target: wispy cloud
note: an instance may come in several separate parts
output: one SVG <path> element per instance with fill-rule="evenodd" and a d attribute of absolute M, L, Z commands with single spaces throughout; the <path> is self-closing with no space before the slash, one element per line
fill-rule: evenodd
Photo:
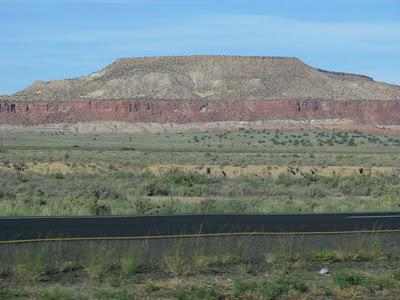
<path fill-rule="evenodd" d="M 302 49 L 316 50 L 327 49 L 350 49 L 362 51 L 383 52 L 400 52 L 400 22 L 376 23 L 325 22 L 305 21 L 270 16 L 238 15 L 215 15 L 201 17 L 191 20 L 184 20 L 168 26 L 161 26 L 147 27 L 143 29 L 121 27 L 119 28 L 76 30 L 60 32 L 60 30 L 48 28 L 45 32 L 26 32 L 19 35 L 10 36 L 5 33 L 0 38 L 1 43 L 26 43 L 31 44 L 40 43 L 80 44 L 97 45 L 105 44 L 124 45 L 125 47 L 146 48 L 148 44 L 161 44 L 167 49 L 172 50 L 183 46 L 195 48 L 197 46 L 214 48 L 219 47 L 226 47 L 246 49 L 260 48 L 261 47 L 275 49 L 296 47 Z"/>

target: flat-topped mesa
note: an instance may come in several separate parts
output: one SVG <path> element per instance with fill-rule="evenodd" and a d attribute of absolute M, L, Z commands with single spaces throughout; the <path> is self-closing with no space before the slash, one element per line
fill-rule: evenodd
<path fill-rule="evenodd" d="M 37 81 L 29 87 L 7 98 L 8 101 L 48 101 L 91 100 L 116 100 L 123 99 L 127 100 L 140 99 L 155 100 L 160 99 L 179 100 L 236 101 L 245 100 L 308 99 L 331 100 L 400 100 L 400 87 L 392 85 L 373 81 L 370 77 L 355 74 L 325 71 L 308 66 L 298 59 L 291 57 L 241 56 L 163 56 L 159 57 L 129 58 L 119 59 L 102 70 L 83 77 L 45 82 Z"/>
<path fill-rule="evenodd" d="M 400 86 L 376 82 L 372 78 L 362 75 L 321 70 L 308 66 L 298 59 L 291 57 L 225 56 L 175 56 L 171 57 L 128 58 L 120 59 L 103 69 L 84 77 L 44 82 L 36 81 L 29 87 L 11 96 L 0 97 L 0 125 L 23 125 L 34 126 L 44 124 L 80 124 L 104 122 L 117 122 L 127 124 L 163 124 L 167 127 L 172 124 L 227 122 L 271 122 L 278 121 L 313 124 L 345 125 L 356 126 L 359 130 L 384 127 L 396 128 L 400 126 Z"/>
<path fill-rule="evenodd" d="M 129 58 L 131 57 L 117 59 L 114 63 L 117 63 L 123 61 L 134 61 L 145 62 L 147 63 L 153 61 L 164 61 L 168 62 L 187 61 L 185 62 L 191 61 L 195 61 L 214 60 L 216 61 L 221 60 L 225 61 L 234 60 L 262 60 L 266 59 L 271 60 L 284 60 L 301 62 L 301 60 L 296 57 L 284 56 L 251 56 L 229 55 L 192 55 L 190 56 L 157 56 L 141 57 L 137 57 Z"/>

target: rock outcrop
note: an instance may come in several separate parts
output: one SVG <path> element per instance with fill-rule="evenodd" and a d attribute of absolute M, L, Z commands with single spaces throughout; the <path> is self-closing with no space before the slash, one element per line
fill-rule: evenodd
<path fill-rule="evenodd" d="M 68 123 L 106 121 L 119 121 L 131 123 L 150 122 L 163 124 L 170 123 L 181 124 L 195 122 L 238 121 L 307 120 L 351 120 L 354 124 L 377 125 L 400 125 L 400 101 L 346 101 L 324 100 L 273 100 L 267 101 L 255 100 L 245 101 L 235 100 L 231 101 L 179 100 L 79 100 L 75 101 L 38 101 L 0 102 L 0 124 L 21 125 L 35 125 L 51 123 Z"/>
<path fill-rule="evenodd" d="M 85 77 L 56 81 L 45 82 L 39 81 L 26 89 L 13 95 L 0 98 L 0 124 L 19 125 L 36 125 L 54 123 L 68 123 L 106 121 L 114 121 L 131 123 L 150 122 L 162 124 L 173 123 L 177 124 L 225 121 L 320 120 L 348 120 L 355 124 L 374 126 L 400 126 L 400 86 L 375 82 L 369 77 L 361 75 L 324 71 L 308 66 L 296 58 L 277 57 L 237 57 L 215 56 L 193 56 L 191 57 L 163 57 L 128 59 L 121 59 L 102 70 Z"/>

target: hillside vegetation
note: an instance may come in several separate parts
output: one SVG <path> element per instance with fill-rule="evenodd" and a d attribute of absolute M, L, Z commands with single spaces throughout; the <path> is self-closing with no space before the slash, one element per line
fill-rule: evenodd
<path fill-rule="evenodd" d="M 29 87 L 12 96 L 3 98 L 9 100 L 67 100 L 90 99 L 163 99 L 194 100 L 200 99 L 213 100 L 257 100 L 313 98 L 317 99 L 352 100 L 400 100 L 400 87 L 373 81 L 370 77 L 348 73 L 330 72 L 311 67 L 296 58 L 284 57 L 249 57 L 227 56 L 188 56 L 186 57 L 160 57 L 120 59 L 105 68 L 86 77 L 51 81 L 37 81 Z"/>

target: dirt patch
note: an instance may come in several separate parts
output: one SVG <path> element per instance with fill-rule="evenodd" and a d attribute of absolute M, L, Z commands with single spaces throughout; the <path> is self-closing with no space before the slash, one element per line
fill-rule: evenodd
<path fill-rule="evenodd" d="M 241 166 L 225 165 L 193 165 L 166 164 L 162 165 L 151 165 L 145 169 L 158 176 L 165 174 L 173 170 L 180 171 L 186 173 L 196 173 L 216 177 L 221 176 L 230 178 L 234 178 L 240 176 L 250 176 L 271 177 L 276 178 L 282 175 L 289 175 L 297 177 L 312 176 L 385 176 L 400 175 L 400 168 L 396 167 L 376 167 L 352 166 L 306 166 L 284 165 L 245 165 Z M 136 167 L 124 164 L 112 165 L 97 163 L 76 163 L 54 162 L 29 162 L 22 165 L 10 164 L 4 164 L 0 165 L 0 171 L 8 171 L 31 172 L 42 175 L 79 173 L 84 174 L 97 174 L 112 173 L 117 170 L 120 172 L 131 172 L 135 173 L 140 172 Z"/>
<path fill-rule="evenodd" d="M 156 175 L 160 175 L 165 174 L 173 170 L 176 170 L 187 173 L 196 173 L 213 176 L 222 176 L 230 178 L 234 178 L 240 176 L 251 176 L 270 177 L 277 178 L 282 175 L 289 175 L 297 177 L 314 176 L 378 176 L 383 175 L 387 176 L 394 175 L 400 175 L 400 168 L 392 167 L 371 167 L 349 166 L 293 166 L 271 165 L 249 165 L 243 166 L 199 165 L 179 165 L 172 164 L 168 165 L 156 165 L 148 167 L 149 171 Z"/>

